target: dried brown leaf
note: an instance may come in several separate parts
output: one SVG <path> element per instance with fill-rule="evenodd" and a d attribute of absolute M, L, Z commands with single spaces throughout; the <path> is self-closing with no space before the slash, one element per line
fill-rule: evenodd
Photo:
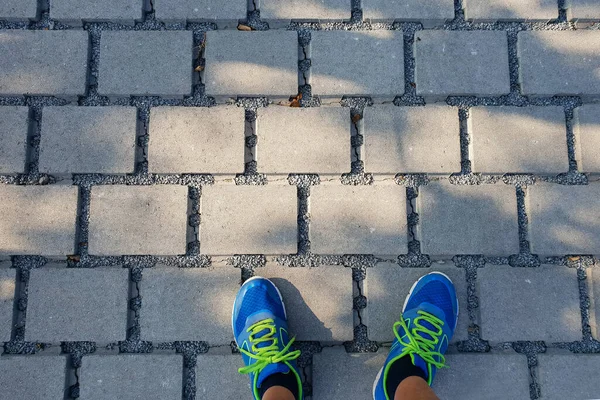
<path fill-rule="evenodd" d="M 237 29 L 241 31 L 250 31 L 253 29 L 250 26 L 242 24 L 238 24 Z"/>
<path fill-rule="evenodd" d="M 358 114 L 355 114 L 352 118 L 352 122 L 355 124 L 362 119 L 362 115 Z"/>

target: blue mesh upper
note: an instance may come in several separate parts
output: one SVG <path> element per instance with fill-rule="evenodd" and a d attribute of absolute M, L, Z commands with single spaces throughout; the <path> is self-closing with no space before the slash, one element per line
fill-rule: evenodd
<path fill-rule="evenodd" d="M 456 299 L 455 294 L 450 292 L 447 286 L 442 282 L 436 279 L 432 279 L 416 288 L 416 289 L 412 294 L 406 306 L 406 311 L 417 307 L 422 303 L 427 302 L 441 309 L 445 315 L 445 320 L 448 324 L 451 327 L 455 326 L 455 308 L 454 310 Z"/>
<path fill-rule="evenodd" d="M 254 281 L 243 295 L 243 297 L 240 301 L 239 311 L 235 320 L 236 334 L 243 330 L 247 319 L 250 315 L 260 311 L 268 311 L 284 321 L 285 315 L 283 305 L 279 298 L 276 290 L 268 281 Z"/>

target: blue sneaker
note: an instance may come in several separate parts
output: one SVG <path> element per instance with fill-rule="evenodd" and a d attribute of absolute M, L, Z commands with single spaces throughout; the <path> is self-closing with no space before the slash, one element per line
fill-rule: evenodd
<path fill-rule="evenodd" d="M 445 359 L 444 354 L 455 331 L 458 318 L 459 306 L 454 286 L 451 280 L 444 274 L 437 272 L 432 272 L 420 278 L 412 287 L 405 301 L 400 321 L 396 322 L 393 327 L 395 338 L 386 361 L 376 377 L 373 389 L 373 399 L 378 400 L 389 400 L 394 398 L 395 393 L 387 393 L 386 386 L 389 371 L 393 362 L 405 356 L 410 356 L 413 365 L 421 368 L 425 373 L 429 385 L 431 386 L 437 370 L 445 366 Z"/>
<path fill-rule="evenodd" d="M 280 373 L 286 374 L 293 373 L 298 384 L 299 400 L 303 400 L 302 385 L 295 360 L 300 356 L 300 350 L 290 351 L 291 346 L 294 340 L 289 338 L 286 312 L 282 297 L 278 289 L 270 280 L 260 277 L 254 277 L 244 282 L 237 295 L 233 307 L 232 324 L 235 340 L 242 355 L 245 367 L 239 369 L 240 374 L 249 374 L 252 389 L 255 400 L 260 400 L 260 388 L 265 379 L 273 374 Z"/>

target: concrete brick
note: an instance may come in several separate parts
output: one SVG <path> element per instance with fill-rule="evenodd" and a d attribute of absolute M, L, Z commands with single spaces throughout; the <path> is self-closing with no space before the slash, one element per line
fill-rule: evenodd
<path fill-rule="evenodd" d="M 541 395 L 539 400 L 580 399 L 590 399 L 597 398 L 600 391 L 600 380 L 591 378 L 600 367 L 600 359 L 599 355 L 583 354 L 538 354 L 538 372 Z"/>
<path fill-rule="evenodd" d="M 398 20 L 403 21 L 419 21 L 423 23 L 425 27 L 431 27 L 452 19 L 454 18 L 454 2 L 449 0 L 363 0 L 362 6 L 364 19 L 369 19 L 374 22 L 381 21 L 385 22 Z"/>
<path fill-rule="evenodd" d="M 27 107 L 0 107 L 0 173 L 7 174 L 25 172 L 29 117 L 28 116 L 29 111 Z"/>
<path fill-rule="evenodd" d="M 394 174 L 401 172 L 406 173 L 450 173 L 460 171 L 460 133 L 458 112 L 456 108 L 445 106 L 407 107 L 396 107 L 392 105 L 367 107 L 364 112 L 364 143 L 365 147 L 363 155 L 366 171 L 371 173 Z"/>
<path fill-rule="evenodd" d="M 63 341 L 91 341 L 107 343 L 126 339 L 127 323 L 129 282 L 127 269 L 118 268 L 74 269 L 45 267 L 31 271 L 28 289 L 26 340 L 31 341 L 55 343 Z"/>
<path fill-rule="evenodd" d="M 595 96 L 600 95 L 600 80 L 595 72 L 600 60 L 600 32 L 579 30 L 566 32 L 553 32 L 549 31 L 539 32 L 520 32 L 518 36 L 518 53 L 520 61 L 520 81 L 523 94 L 536 96 L 569 95 Z"/>
<path fill-rule="evenodd" d="M 210 31 L 206 33 L 205 57 L 206 61 L 203 80 L 206 86 L 206 94 L 218 97 L 257 96 L 257 95 L 286 98 L 298 92 L 298 44 L 297 33 L 293 31 L 272 30 L 259 32 L 227 31 Z"/>
<path fill-rule="evenodd" d="M 483 339 L 495 342 L 514 341 L 531 341 L 540 340 L 550 342 L 568 342 L 582 339 L 582 330 L 577 273 L 576 269 L 562 266 L 546 265 L 536 268 L 520 268 L 507 266 L 490 265 L 478 270 L 478 291 L 481 319 L 481 333 Z"/>
<path fill-rule="evenodd" d="M 301 341 L 338 342 L 353 340 L 353 290 L 352 269 L 341 266 L 322 266 L 315 268 L 295 268 L 283 267 L 275 264 L 271 264 L 264 268 L 256 269 L 255 274 L 271 280 L 279 289 L 285 302 L 291 334 Z"/>
<path fill-rule="evenodd" d="M 82 357 L 82 365 L 79 371 L 80 397 L 84 398 L 101 400 L 118 399 L 116 398 L 138 400 L 154 398 L 168 400 L 180 399 L 182 395 L 183 379 L 183 356 L 178 354 L 121 354 L 117 355 L 91 355 Z"/>
<path fill-rule="evenodd" d="M 600 270 L 591 268 L 587 270 L 587 276 L 589 280 L 588 289 L 588 293 L 590 300 L 590 323 L 593 337 L 598 341 L 600 338 Z"/>
<path fill-rule="evenodd" d="M 11 21 L 24 20 L 34 20 L 37 16 L 37 0 L 3 0 L 0 4 L 0 19 L 5 20 Z"/>
<path fill-rule="evenodd" d="M 200 400 L 219 399 L 240 399 L 247 398 L 252 391 L 248 377 L 238 373 L 238 369 L 244 365 L 239 354 L 227 355 L 213 355 L 209 354 L 201 354 L 197 356 L 196 367 L 196 398 Z M 226 384 L 215 384 L 218 382 L 226 382 Z"/>
<path fill-rule="evenodd" d="M 235 174 L 244 172 L 245 122 L 244 109 L 236 106 L 218 106 L 209 108 L 165 107 L 152 108 L 150 116 L 149 135 L 149 171 L 155 173 L 194 173 Z"/>
<path fill-rule="evenodd" d="M 600 5 L 597 1 L 593 0 L 569 0 L 567 3 L 569 7 L 568 11 L 571 18 L 575 20 L 584 21 L 594 21 L 600 19 Z"/>
<path fill-rule="evenodd" d="M 89 253 L 95 255 L 174 255 L 185 254 L 187 243 L 186 239 L 187 219 L 187 187 L 179 186 L 97 186 L 92 189 L 89 226 Z"/>
<path fill-rule="evenodd" d="M 587 186 L 538 185 L 529 186 L 527 196 L 531 250 L 534 254 L 547 255 L 583 254 L 599 254 L 600 250 L 597 239 L 600 234 L 600 186 L 595 184 Z"/>
<path fill-rule="evenodd" d="M 349 108 L 335 107 L 295 108 L 274 106 L 259 109 L 257 121 L 258 149 L 257 161 L 259 170 L 264 173 L 271 174 L 307 173 L 322 174 L 340 174 L 350 171 L 351 140 L 350 135 L 351 122 Z"/>
<path fill-rule="evenodd" d="M 181 97 L 191 94 L 192 88 L 192 77 L 193 35 L 191 31 L 141 31 L 137 32 L 113 31 L 106 31 L 102 33 L 98 86 L 98 93 L 102 95 L 113 96 L 146 95 L 158 95 L 172 97 Z"/>
<path fill-rule="evenodd" d="M 24 30 L 6 30 L 0 33 L 0 95 L 54 95 L 68 97 L 85 94 L 88 58 L 88 33 L 84 31 L 66 30 L 49 31 L 43 30 L 28 31 Z"/>
<path fill-rule="evenodd" d="M 284 20 L 287 24 L 289 20 L 312 21 L 325 21 L 332 20 L 336 21 L 349 20 L 351 15 L 351 0 L 290 0 L 283 2 L 276 0 L 260 0 L 260 6 L 261 18 L 268 22 L 271 28 L 277 25 L 278 20 Z"/>
<path fill-rule="evenodd" d="M 470 155 L 473 171 L 494 174 L 506 172 L 515 173 L 559 173 L 568 171 L 569 166 L 566 131 L 564 107 L 475 107 L 470 111 L 470 132 L 472 136 L 472 151 Z"/>
<path fill-rule="evenodd" d="M 465 19 L 486 22 L 521 20 L 547 21 L 558 18 L 558 6 L 556 0 L 489 0 L 484 2 L 476 0 L 468 0 L 464 1 Z"/>
<path fill-rule="evenodd" d="M 313 398 L 337 400 L 346 399 L 369 399 L 373 397 L 372 392 L 373 382 L 378 372 L 382 367 L 388 352 L 380 349 L 377 353 L 347 353 L 342 345 L 335 347 L 323 348 L 322 352 L 313 355 Z"/>
<path fill-rule="evenodd" d="M 231 328 L 231 306 L 239 288 L 240 270 L 232 267 L 188 269 L 168 268 L 161 266 L 144 270 L 141 288 L 144 303 L 140 313 L 140 327 L 143 340 L 163 342 L 176 340 L 187 341 L 206 341 L 211 345 L 220 345 L 229 344 L 233 339 Z"/>
<path fill-rule="evenodd" d="M 65 383 L 67 360 L 65 356 L 14 356 L 2 357 L 0 360 L 0 384 L 2 388 L 2 397 L 6 399 L 62 399 L 65 395 Z"/>
<path fill-rule="evenodd" d="M 489 96 L 502 95 L 510 92 L 510 87 L 507 37 L 505 32 L 479 31 L 462 32 L 439 30 L 426 30 L 415 33 L 415 47 L 416 69 L 415 74 L 417 94 L 433 100 L 443 100 L 446 96 L 455 95 L 466 95 Z"/>
<path fill-rule="evenodd" d="M 247 18 L 247 0 L 211 0 L 199 2 L 195 0 L 154 0 L 154 6 L 156 18 L 160 20 L 174 22 L 193 21 L 218 21 L 219 26 L 221 22 L 226 22 L 233 27 L 233 23 L 237 24 L 238 20 Z"/>
<path fill-rule="evenodd" d="M 310 232 L 312 251 L 317 254 L 359 254 L 392 255 L 407 253 L 407 227 L 406 194 L 404 187 L 394 186 L 330 186 L 326 185 L 311 187 L 310 208 L 311 221 Z"/>
<path fill-rule="evenodd" d="M 10 341 L 13 321 L 13 313 L 16 284 L 16 269 L 10 269 L 2 268 L 0 271 L 0 341 L 5 342 Z"/>
<path fill-rule="evenodd" d="M 34 255 L 57 256 L 68 255 L 74 253 L 77 212 L 77 188 L 72 186 L 55 185 L 49 186 L 30 186 L 0 185 L 0 255 Z"/>
<path fill-rule="evenodd" d="M 578 155 L 578 166 L 580 171 L 590 173 L 596 173 L 600 172 L 600 156 L 597 151 L 600 145 L 600 106 L 590 104 L 574 109 L 574 132 L 576 140 L 575 144 Z"/>
<path fill-rule="evenodd" d="M 200 237 L 201 252 L 210 255 L 255 254 L 284 254 L 297 253 L 297 199 L 296 186 L 241 186 L 215 185 L 203 187 L 202 194 Z"/>
<path fill-rule="evenodd" d="M 394 341 L 393 324 L 400 319 L 404 302 L 413 284 L 421 277 L 433 271 L 441 272 L 447 275 L 454 283 L 459 301 L 459 317 L 456 331 L 450 343 L 455 343 L 459 341 L 468 339 L 468 330 L 470 323 L 467 308 L 467 285 L 464 269 L 451 266 L 442 266 L 434 264 L 431 268 L 403 268 L 395 264 L 379 264 L 374 268 L 368 269 L 363 291 L 367 297 L 366 322 L 368 328 L 369 339 L 379 342 L 390 342 Z"/>
<path fill-rule="evenodd" d="M 404 67 L 403 36 L 402 32 L 392 31 L 313 31 L 310 47 L 311 71 L 310 82 L 313 94 L 325 97 L 340 98 L 344 95 L 361 95 L 385 99 L 392 99 L 397 95 L 404 94 Z"/>
<path fill-rule="evenodd" d="M 139 0 L 112 0 L 99 2 L 92 0 L 53 0 L 50 4 L 50 18 L 56 20 L 67 23 L 71 23 L 78 25 L 85 21 L 117 21 L 123 24 L 133 25 L 135 21 L 141 20 L 143 16 L 143 1 Z"/>
<path fill-rule="evenodd" d="M 448 368 L 438 371 L 433 387 L 437 395 L 442 399 L 478 400 L 484 398 L 488 400 L 523 399 L 529 399 L 529 373 L 526 356 L 521 354 L 487 353 L 483 354 L 451 354 L 446 357 Z"/>
<path fill-rule="evenodd" d="M 514 187 L 502 184 L 476 186 L 454 185 L 441 181 L 431 183 L 420 188 L 417 200 L 417 211 L 420 217 L 417 228 L 422 252 L 434 256 L 453 256 L 459 254 L 481 254 L 491 256 L 506 256 L 519 252 L 516 193 Z"/>
<path fill-rule="evenodd" d="M 41 172 L 60 174 L 85 173 L 111 173 L 118 174 L 133 173 L 135 166 L 136 127 L 136 107 L 86 107 L 66 106 L 64 107 L 47 107 L 43 109 L 39 168 Z"/>

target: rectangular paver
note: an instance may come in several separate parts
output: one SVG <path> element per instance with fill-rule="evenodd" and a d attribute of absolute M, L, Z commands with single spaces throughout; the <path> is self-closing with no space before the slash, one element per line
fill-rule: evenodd
<path fill-rule="evenodd" d="M 0 271 L 0 341 L 5 342 L 10 341 L 13 321 L 13 313 L 17 274 L 15 269 L 2 268 Z"/>
<path fill-rule="evenodd" d="M 313 31 L 311 35 L 312 39 L 310 44 L 311 74 L 310 82 L 313 94 L 325 97 L 340 98 L 344 95 L 361 95 L 385 99 L 392 99 L 397 95 L 404 94 L 404 67 L 403 36 L 402 32 L 394 31 Z"/>
<path fill-rule="evenodd" d="M 118 355 L 96 355 L 84 356 L 79 371 L 80 398 L 84 398 L 101 400 L 120 399 L 147 399 L 151 398 L 169 400 L 181 399 L 182 394 L 183 366 L 183 355 L 135 354 L 120 354 Z"/>
<path fill-rule="evenodd" d="M 510 89 L 507 36 L 505 32 L 479 31 L 462 32 L 439 30 L 424 30 L 415 33 L 415 47 L 416 69 L 415 74 L 417 94 L 437 100 L 443 100 L 446 96 L 457 95 L 495 96 L 509 93 Z"/>
<path fill-rule="evenodd" d="M 2 388 L 2 397 L 6 399 L 63 399 L 65 396 L 65 382 L 67 363 L 67 357 L 63 356 L 20 356 L 14 356 L 2 357 L 0 360 L 0 385 Z"/>
<path fill-rule="evenodd" d="M 285 26 L 290 20 L 303 21 L 338 21 L 350 19 L 351 13 L 351 0 L 289 0 L 285 1 L 275 0 L 260 0 L 260 7 L 261 18 L 267 22 L 271 28 Z"/>
<path fill-rule="evenodd" d="M 45 30 L 28 31 L 24 30 L 5 30 L 0 33 L 0 95 L 54 95 L 68 97 L 85 94 L 88 58 L 88 33 L 84 31 L 66 30 L 49 31 Z"/>
<path fill-rule="evenodd" d="M 185 254 L 186 250 L 187 211 L 188 189 L 182 186 L 134 186 L 117 185 L 113 186 L 97 186 L 92 189 L 91 198 L 89 228 L 89 253 L 95 255 L 174 255 Z"/>
<path fill-rule="evenodd" d="M 169 22 L 198 21 L 217 21 L 220 28 L 237 26 L 238 20 L 246 18 L 247 14 L 247 0 L 229 0 L 225 1 L 219 0 L 205 0 L 201 2 L 194 0 L 155 0 L 153 2 L 155 13 L 157 19 Z M 228 23 L 223 26 L 222 23 Z"/>
<path fill-rule="evenodd" d="M 590 322 L 593 337 L 597 340 L 600 340 L 600 271 L 597 269 L 591 268 L 587 270 L 587 276 L 589 280 L 588 287 L 590 302 L 591 302 L 590 309 L 590 315 L 591 313 Z"/>
<path fill-rule="evenodd" d="M 406 107 L 396 107 L 392 105 L 371 106 L 364 110 L 364 143 L 365 147 L 363 156 L 366 172 L 388 174 L 405 173 L 450 173 L 460 171 L 460 134 L 458 109 L 446 106 Z"/>
<path fill-rule="evenodd" d="M 37 14 L 37 8 L 38 4 L 37 0 L 3 0 L 0 4 L 0 19 L 3 20 L 13 21 L 24 20 L 32 20 L 36 18 Z"/>
<path fill-rule="evenodd" d="M 53 0 L 50 4 L 50 18 L 59 21 L 79 25 L 83 22 L 92 21 L 117 21 L 122 24 L 133 25 L 135 21 L 141 20 L 143 15 L 143 0 L 105 0 L 101 2 L 90 0 Z"/>
<path fill-rule="evenodd" d="M 532 253 L 543 255 L 592 254 L 600 254 L 600 246 L 597 239 L 600 234 L 600 185 L 578 186 L 546 185 L 537 184 L 529 187 L 527 196 L 529 223 L 529 234 Z"/>
<path fill-rule="evenodd" d="M 86 107 L 66 106 L 64 107 L 47 107 L 43 109 L 39 168 L 41 172 L 58 174 L 87 173 L 97 173 L 118 174 L 133 173 L 135 166 L 135 158 L 137 111 L 135 107 Z"/>
<path fill-rule="evenodd" d="M 26 341 L 57 343 L 63 341 L 93 341 L 107 343 L 126 339 L 129 283 L 129 270 L 120 268 L 69 269 L 45 267 L 31 271 L 28 290 Z"/>
<path fill-rule="evenodd" d="M 421 187 L 417 199 L 417 212 L 419 216 L 419 223 L 417 227 L 423 253 L 435 256 L 451 256 L 459 254 L 480 254 L 495 256 L 515 254 L 519 251 L 516 195 L 514 187 L 502 184 L 477 186 L 463 185 L 453 185 L 441 180 Z"/>
<path fill-rule="evenodd" d="M 140 327 L 143 340 L 163 342 L 178 340 L 185 341 L 205 341 L 212 345 L 222 345 L 230 343 L 233 339 L 231 328 L 231 306 L 238 290 L 241 276 L 240 270 L 232 267 L 185 269 L 158 267 L 143 270 L 143 279 L 141 283 L 141 293 L 143 297 L 143 306 L 140 312 Z"/>
<path fill-rule="evenodd" d="M 350 161 L 351 146 L 350 133 L 351 123 L 349 108 L 335 107 L 295 108 L 290 107 L 272 106 L 258 110 L 257 126 L 258 146 L 257 159 L 259 171 L 269 174 L 307 173 L 324 174 L 340 174 L 350 171 Z"/>
<path fill-rule="evenodd" d="M 237 354 L 229 355 L 213 355 L 209 354 L 198 354 L 196 364 L 196 399 L 202 400 L 219 399 L 240 399 L 247 398 L 252 392 L 248 376 L 238 373 L 238 368 L 242 368 L 243 364 L 241 356 Z M 222 382 L 227 384 L 217 384 L 217 382 Z"/>
<path fill-rule="evenodd" d="M 472 149 L 470 156 L 473 171 L 484 173 L 500 174 L 508 172 L 513 173 L 556 173 L 567 172 L 569 168 L 565 116 L 563 107 L 473 107 L 470 112 L 469 128 L 472 139 Z"/>
<path fill-rule="evenodd" d="M 567 2 L 568 8 L 568 12 L 571 18 L 572 19 L 582 21 L 595 21 L 600 20 L 600 3 L 595 0 L 570 0 Z"/>
<path fill-rule="evenodd" d="M 363 0 L 362 4 L 363 14 L 364 18 L 376 22 L 382 21 L 386 22 L 398 20 L 399 21 L 418 21 L 423 23 L 426 28 L 441 24 L 446 20 L 450 20 L 454 18 L 454 4 L 452 0 Z"/>
<path fill-rule="evenodd" d="M 597 399 L 600 392 L 600 381 L 591 377 L 600 369 L 600 357 L 596 354 L 538 354 L 538 373 L 540 388 L 540 400 L 584 399 Z"/>
<path fill-rule="evenodd" d="M 522 20 L 547 21 L 558 18 L 558 3 L 554 0 L 490 0 L 486 1 L 476 0 L 466 0 L 463 4 L 465 11 L 465 18 L 479 22 L 505 21 Z"/>
<path fill-rule="evenodd" d="M 244 172 L 245 122 L 244 109 L 236 106 L 219 106 L 209 108 L 165 107 L 152 108 L 150 116 L 149 135 L 149 171 L 155 173 L 194 173 L 235 174 Z"/>
<path fill-rule="evenodd" d="M 170 97 L 181 97 L 191 94 L 192 88 L 193 58 L 193 33 L 189 31 L 142 31 L 136 32 L 126 31 L 103 31 L 101 39 L 101 47 L 98 84 L 98 94 L 111 96 L 148 95 L 158 95 Z"/>
<path fill-rule="evenodd" d="M 459 341 L 468 339 L 469 318 L 467 308 L 467 285 L 464 269 L 451 266 L 443 266 L 435 265 L 430 268 L 403 268 L 396 264 L 380 264 L 367 270 L 367 278 L 364 284 L 364 293 L 367 298 L 367 307 L 366 311 L 369 339 L 379 342 L 390 342 L 394 341 L 393 324 L 401 318 L 403 304 L 413 284 L 424 275 L 434 271 L 446 274 L 454 282 L 459 302 L 459 317 L 455 334 L 449 343 L 455 343 Z"/>
<path fill-rule="evenodd" d="M 481 322 L 481 334 L 483 339 L 495 342 L 516 341 L 531 341 L 540 340 L 548 342 L 568 342 L 582 339 L 581 317 L 577 273 L 576 269 L 563 266 L 545 265 L 535 268 L 522 268 L 503 265 L 489 265 L 479 270 L 477 280 Z"/>
<path fill-rule="evenodd" d="M 257 31 L 247 32 L 233 31 L 210 31 L 206 33 L 205 56 L 206 62 L 203 79 L 206 86 L 207 95 L 215 96 L 219 99 L 224 97 L 251 96 L 259 95 L 286 98 L 298 92 L 298 40 L 296 32 L 275 30 L 258 32 Z"/>
<path fill-rule="evenodd" d="M 271 264 L 264 268 L 256 269 L 255 274 L 270 279 L 279 289 L 285 302 L 290 332 L 297 340 L 304 341 L 335 342 L 353 340 L 353 292 L 352 269 L 341 266 L 322 266 L 315 268 L 297 268 L 283 267 L 275 264 Z"/>
<path fill-rule="evenodd" d="M 407 224 L 406 195 L 405 188 L 397 186 L 349 186 L 339 185 L 332 186 L 327 185 L 311 187 L 310 208 L 311 221 L 310 230 L 311 250 L 318 254 L 359 254 L 392 255 L 407 253 Z"/>
<path fill-rule="evenodd" d="M 74 254 L 77 213 L 77 187 L 61 185 L 43 186 L 28 186 L 0 185 L 0 255 L 37 255 L 54 256 Z"/>
<path fill-rule="evenodd" d="M 590 173 L 596 173 L 600 172 L 600 154 L 597 150 L 600 145 L 600 105 L 587 104 L 574 110 L 574 131 L 576 139 L 575 145 L 577 148 L 579 156 L 578 165 L 580 171 Z"/>
<path fill-rule="evenodd" d="M 559 32 L 546 31 L 540 32 L 520 32 L 518 36 L 518 51 L 520 62 L 520 80 L 523 94 L 538 96 L 563 95 L 573 95 L 592 96 L 600 94 L 600 79 L 597 74 L 597 67 L 600 62 L 600 31 L 593 31 L 577 30 L 579 31 Z"/>
<path fill-rule="evenodd" d="M 7 174 L 25 172 L 28 131 L 29 117 L 29 111 L 28 107 L 16 107 L 9 106 L 5 107 L 0 107 L 0 173 Z"/>
<path fill-rule="evenodd" d="M 216 185 L 203 187 L 201 201 L 201 215 L 200 240 L 201 252 L 210 255 L 260 254 L 289 254 L 297 252 L 297 195 L 295 186 L 241 186 Z"/>

